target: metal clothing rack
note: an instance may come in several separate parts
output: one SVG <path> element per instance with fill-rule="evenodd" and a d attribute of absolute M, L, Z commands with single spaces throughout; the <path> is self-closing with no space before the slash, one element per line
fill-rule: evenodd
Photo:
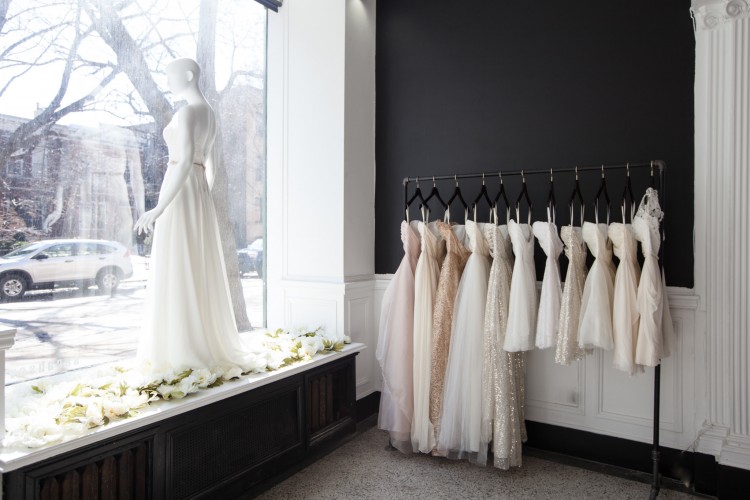
<path fill-rule="evenodd" d="M 446 175 L 436 175 L 408 177 L 403 179 L 405 207 L 408 213 L 409 205 L 408 190 L 411 182 L 427 181 L 433 182 L 440 180 L 453 180 L 457 183 L 459 179 L 486 179 L 498 176 L 504 177 L 523 176 L 524 180 L 526 176 L 559 174 L 564 173 L 577 173 L 596 171 L 651 169 L 652 187 L 655 179 L 658 178 L 658 186 L 659 200 L 661 207 L 666 207 L 666 188 L 665 184 L 666 164 L 663 160 L 652 160 L 632 163 L 603 165 L 592 165 L 546 169 L 542 170 L 518 170 Z M 661 363 L 655 367 L 654 376 L 653 398 L 654 402 L 653 411 L 652 486 L 650 494 L 650 500 L 657 499 L 661 484 L 659 470 L 660 453 L 659 444 L 660 389 Z M 659 254 L 659 268 L 663 267 L 663 259 L 664 245 L 661 244 Z M 662 243 L 664 239 L 663 223 L 661 229 Z"/>

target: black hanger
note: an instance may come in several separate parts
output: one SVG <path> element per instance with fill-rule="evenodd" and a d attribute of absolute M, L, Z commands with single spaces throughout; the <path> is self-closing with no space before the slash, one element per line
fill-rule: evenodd
<path fill-rule="evenodd" d="M 472 206 L 474 218 L 476 222 L 476 211 L 478 204 L 482 199 L 486 200 L 488 206 L 491 210 L 493 206 L 492 200 L 490 200 L 485 182 L 485 177 L 483 172 L 482 177 L 482 185 L 480 191 L 478 195 L 474 200 Z"/>
<path fill-rule="evenodd" d="M 504 185 L 502 176 L 502 172 L 499 172 L 500 189 L 493 201 L 492 208 L 496 215 L 498 202 L 501 198 L 505 204 L 506 210 L 506 219 L 509 219 L 509 214 L 511 205 L 507 197 Z"/>
<path fill-rule="evenodd" d="M 650 163 L 650 169 L 651 183 L 651 187 L 654 189 L 656 189 L 656 182 L 654 174 L 654 164 L 653 159 Z"/>
<path fill-rule="evenodd" d="M 623 192 L 621 200 L 622 224 L 626 223 L 626 204 L 629 197 L 631 211 L 630 218 L 632 223 L 633 213 L 634 215 L 636 201 L 634 196 L 630 174 L 629 163 L 626 166 L 626 183 Z"/>
<path fill-rule="evenodd" d="M 448 205 L 445 202 L 441 197 L 438 190 L 436 186 L 435 178 L 433 176 L 433 187 L 429 195 L 424 199 L 423 204 L 427 207 L 428 213 L 430 210 L 428 203 L 433 197 L 437 199 L 444 211 L 447 210 Z"/>
<path fill-rule="evenodd" d="M 518 220 L 520 216 L 520 206 L 522 199 L 526 200 L 528 207 L 528 222 L 530 223 L 531 212 L 533 205 L 528 192 L 527 185 L 525 180 L 525 176 L 523 170 L 521 171 L 522 181 L 522 188 L 516 201 L 516 219 Z"/>
<path fill-rule="evenodd" d="M 406 200 L 405 205 L 406 220 L 408 221 L 409 207 L 416 199 L 420 199 L 420 209 L 422 212 L 423 220 L 425 217 L 425 213 L 424 208 L 426 205 L 426 201 L 422 194 L 419 184 L 419 180 L 417 178 L 416 183 L 416 188 L 415 192 L 412 197 Z"/>
<path fill-rule="evenodd" d="M 585 211 L 585 206 L 584 201 L 580 187 L 578 171 L 578 167 L 576 165 L 575 170 L 575 184 L 574 189 L 571 195 L 569 201 L 570 217 L 570 221 L 571 227 L 574 222 L 573 211 L 575 200 L 578 199 L 580 207 L 580 220 L 582 225 Z"/>
<path fill-rule="evenodd" d="M 554 185 L 553 172 L 550 168 L 550 184 L 547 203 L 548 215 L 548 222 L 555 222 L 556 216 L 555 210 L 556 204 L 556 200 L 554 192 Z M 550 218 L 550 212 L 551 214 L 551 221 Z"/>
<path fill-rule="evenodd" d="M 461 192 L 456 176 L 454 174 L 455 185 L 455 189 L 452 195 L 447 202 L 447 206 L 449 207 L 457 197 L 464 209 L 465 219 L 467 218 L 468 214 L 468 205 L 464 199 Z"/>
<path fill-rule="evenodd" d="M 603 193 L 606 202 L 607 216 L 607 224 L 609 224 L 610 216 L 610 209 L 611 203 L 610 198 L 607 191 L 605 174 L 604 170 L 604 166 L 602 164 L 601 175 L 601 183 L 594 200 L 595 221 L 598 225 L 598 216 L 599 200 Z"/>

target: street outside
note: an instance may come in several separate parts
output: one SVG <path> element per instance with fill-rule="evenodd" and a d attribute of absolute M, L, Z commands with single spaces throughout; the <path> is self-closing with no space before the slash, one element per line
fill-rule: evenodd
<path fill-rule="evenodd" d="M 75 289 L 29 292 L 20 302 L 0 304 L 0 325 L 17 329 L 14 346 L 6 352 L 6 385 L 76 369 L 113 362 L 134 357 L 143 314 L 148 261 L 144 258 L 133 256 L 134 276 L 122 282 L 113 296 L 101 296 L 95 286 L 83 291 Z M 263 282 L 254 273 L 241 279 L 249 318 L 253 327 L 263 326 Z"/>

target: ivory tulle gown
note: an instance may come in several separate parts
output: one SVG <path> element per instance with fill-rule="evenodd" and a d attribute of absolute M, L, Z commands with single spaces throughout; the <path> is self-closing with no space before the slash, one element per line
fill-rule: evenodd
<path fill-rule="evenodd" d="M 562 287 L 560 274 L 559 257 L 563 250 L 563 243 L 559 236 L 556 224 L 550 221 L 546 222 L 536 221 L 532 226 L 535 237 L 547 256 L 543 278 L 537 322 L 535 344 L 537 348 L 544 349 L 556 346 L 557 342 L 562 295 Z"/>
<path fill-rule="evenodd" d="M 420 238 L 416 221 L 409 222 L 401 221 L 401 237 L 405 254 L 396 272 L 384 293 L 381 309 L 378 343 L 376 353 L 377 358 L 382 370 L 383 380 L 378 421 L 378 428 L 389 431 L 391 444 L 403 452 L 408 453 L 412 451 L 410 434 L 413 414 L 413 336 L 414 316 L 415 268 L 420 252 Z"/>
<path fill-rule="evenodd" d="M 504 340 L 507 323 L 513 256 L 507 226 L 497 226 L 493 224 L 486 226 L 484 231 L 493 259 L 490 272 L 484 322 L 484 351 L 482 385 L 482 423 L 480 445 L 477 463 L 486 464 L 488 446 L 492 442 L 493 463 L 496 468 L 507 469 L 512 466 L 521 466 L 522 443 L 526 438 L 526 433 L 523 408 L 524 402 L 525 352 L 511 353 L 503 351 Z"/>
<path fill-rule="evenodd" d="M 636 237 L 641 243 L 641 247 L 644 257 L 644 262 L 637 294 L 637 301 L 640 317 L 636 353 L 636 363 L 645 366 L 657 366 L 661 359 L 670 356 L 673 343 L 673 327 L 668 304 L 663 271 L 659 273 L 658 254 L 661 242 L 659 227 L 664 214 L 660 209 L 657 191 L 652 188 L 648 188 L 633 220 L 633 227 Z"/>
<path fill-rule="evenodd" d="M 620 261 L 616 272 L 614 286 L 614 303 L 612 315 L 613 337 L 614 342 L 613 361 L 614 367 L 632 375 L 644 369 L 635 363 L 635 351 L 637 339 L 639 320 L 639 315 L 637 303 L 637 293 L 640 276 L 640 269 L 637 259 L 637 241 L 631 224 L 611 223 L 608 230 L 609 236 L 613 244 L 614 253 Z"/>
<path fill-rule="evenodd" d="M 558 364 L 568 365 L 584 357 L 587 352 L 578 345 L 578 331 L 581 303 L 586 274 L 586 245 L 582 237 L 581 227 L 565 226 L 561 229 L 561 238 L 565 245 L 565 253 L 568 259 L 568 268 L 564 285 L 559 322 L 559 328 L 555 359 Z"/>
<path fill-rule="evenodd" d="M 205 368 L 222 370 L 239 367 L 245 372 L 263 370 L 266 364 L 265 357 L 253 353 L 251 348 L 243 344 L 238 333 L 229 289 L 215 209 L 206 178 L 203 151 L 195 149 L 191 170 L 181 189 L 156 222 L 152 245 L 143 324 L 136 357 L 144 370 L 152 372 L 182 371 L 188 368 Z M 170 166 L 181 159 L 174 156 L 179 151 L 177 123 L 179 113 L 164 130 L 163 134 L 170 153 Z M 166 176 L 177 175 L 168 165 Z"/>
<path fill-rule="evenodd" d="M 433 425 L 436 439 L 440 432 L 440 420 L 444 390 L 445 371 L 447 367 L 451 335 L 452 322 L 457 291 L 463 271 L 470 253 L 464 245 L 466 234 L 465 226 L 438 222 L 440 233 L 446 243 L 447 252 L 441 268 L 436 295 L 433 322 L 433 335 L 431 363 L 430 390 L 430 420 Z"/>
<path fill-rule="evenodd" d="M 597 224 L 589 222 L 584 222 L 582 230 L 583 238 L 595 259 L 590 269 L 584 285 L 579 324 L 578 341 L 581 348 L 599 348 L 607 350 L 611 350 L 613 346 L 612 313 L 614 294 L 614 286 L 615 270 L 612 260 L 612 245 L 608 237 L 608 226 L 604 224 Z"/>
<path fill-rule="evenodd" d="M 504 344 L 504 349 L 509 352 L 527 351 L 533 349 L 535 336 L 538 305 L 538 297 L 536 287 L 536 273 L 534 261 L 534 240 L 532 228 L 529 224 L 519 224 L 511 219 L 508 223 L 508 229 L 515 258 L 510 291 L 508 321 Z"/>
<path fill-rule="evenodd" d="M 436 444 L 433 425 L 430 419 L 430 386 L 433 319 L 433 309 L 440 271 L 439 261 L 444 244 L 436 222 L 427 223 L 419 222 L 419 229 L 422 245 L 415 273 L 414 337 L 413 370 L 414 408 L 411 432 L 412 447 L 414 451 L 429 453 Z"/>
<path fill-rule="evenodd" d="M 467 247 L 472 252 L 467 261 L 460 283 L 455 304 L 448 363 L 446 371 L 440 430 L 437 448 L 439 454 L 453 458 L 468 458 L 475 461 L 480 447 L 483 346 L 484 317 L 490 264 L 488 246 L 483 234 L 483 225 L 466 220 Z"/>

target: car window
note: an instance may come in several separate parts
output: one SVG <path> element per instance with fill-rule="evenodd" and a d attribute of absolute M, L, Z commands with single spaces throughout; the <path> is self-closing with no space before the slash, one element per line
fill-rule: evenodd
<path fill-rule="evenodd" d="M 73 255 L 73 244 L 67 243 L 65 244 L 60 244 L 52 245 L 42 252 L 50 257 L 65 257 Z"/>
<path fill-rule="evenodd" d="M 94 243 L 78 243 L 77 246 L 77 255 L 81 256 L 92 255 L 97 254 L 97 245 Z"/>
<path fill-rule="evenodd" d="M 109 254 L 113 253 L 117 250 L 116 247 L 108 245 L 101 244 L 97 244 L 97 253 L 100 254 Z"/>
<path fill-rule="evenodd" d="M 34 252 L 44 245 L 41 243 L 32 243 L 12 251 L 1 257 L 15 257 L 29 254 Z"/>

